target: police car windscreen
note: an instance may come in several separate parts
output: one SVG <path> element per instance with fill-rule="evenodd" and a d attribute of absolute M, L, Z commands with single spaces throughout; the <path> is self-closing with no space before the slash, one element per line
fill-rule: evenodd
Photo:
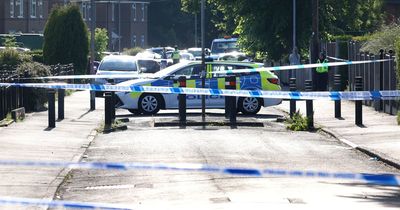
<path fill-rule="evenodd" d="M 240 50 L 239 49 L 237 46 L 237 42 L 235 41 L 224 41 L 222 42 L 215 42 L 213 43 L 211 53 L 215 54 L 222 53 L 226 53 L 236 51 Z"/>
<path fill-rule="evenodd" d="M 140 68 L 143 73 L 154 73 L 159 71 L 160 70 L 160 66 L 156 61 L 152 60 L 138 60 L 138 64 Z"/>
<path fill-rule="evenodd" d="M 101 63 L 99 67 L 99 70 L 110 71 L 137 71 L 137 66 L 135 60 L 131 59 L 129 60 L 113 59 L 111 60 L 107 60 Z"/>

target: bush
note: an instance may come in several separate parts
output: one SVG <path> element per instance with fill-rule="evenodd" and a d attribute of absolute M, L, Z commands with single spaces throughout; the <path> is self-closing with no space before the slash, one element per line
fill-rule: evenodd
<path fill-rule="evenodd" d="M 134 56 L 138 54 L 139 52 L 143 52 L 145 50 L 139 47 L 135 47 L 135 48 L 126 49 L 126 48 L 124 49 L 123 54 L 127 55 L 131 55 Z"/>
<path fill-rule="evenodd" d="M 29 96 L 25 98 L 24 98 L 27 111 L 39 111 L 44 109 L 44 105 L 47 101 L 47 93 L 45 89 L 38 89 L 30 88 L 24 90 L 24 96 Z M 23 63 L 17 67 L 17 71 L 21 76 L 26 78 L 37 77 L 49 76 L 50 74 L 50 67 L 47 66 L 43 64 L 36 62 L 26 62 L 24 63 Z M 40 82 L 44 82 L 40 80 L 26 80 L 24 81 L 28 83 L 33 82 L 37 83 Z"/>
<path fill-rule="evenodd" d="M 28 62 L 32 61 L 32 57 L 30 55 L 23 53 L 17 51 L 17 50 L 11 48 L 7 48 L 2 51 L 0 51 L 0 65 L 7 65 L 16 66 L 24 62 Z"/>
<path fill-rule="evenodd" d="M 400 111 L 398 111 L 397 114 L 397 122 L 399 126 L 400 124 Z"/>
<path fill-rule="evenodd" d="M 398 38 L 397 40 L 396 38 L 395 45 L 395 52 L 398 52 L 395 54 L 396 58 L 396 62 L 397 68 L 396 68 L 397 84 L 397 89 L 400 89 L 400 38 Z"/>
<path fill-rule="evenodd" d="M 32 61 L 42 63 L 44 62 L 43 57 L 43 51 L 39 49 L 38 50 L 30 51 L 26 53 L 32 57 Z"/>
<path fill-rule="evenodd" d="M 400 33 L 400 25 L 396 24 L 397 23 L 392 23 L 392 24 L 384 26 L 378 31 L 372 34 L 370 38 L 370 40 L 366 41 L 362 46 L 361 50 L 365 52 L 370 52 L 375 54 L 379 54 L 379 50 L 382 49 L 391 50 L 395 49 L 395 42 L 397 38 Z"/>
<path fill-rule="evenodd" d="M 297 111 L 293 116 L 292 118 L 288 118 L 286 121 L 287 125 L 287 129 L 289 129 L 295 131 L 307 131 L 308 129 L 308 125 L 307 127 L 308 121 L 307 117 L 303 117 L 299 111 Z"/>
<path fill-rule="evenodd" d="M 44 37 L 43 54 L 45 63 L 50 65 L 61 64 L 66 64 L 73 63 L 76 69 L 75 74 L 85 74 L 87 70 L 88 57 L 89 53 L 89 43 L 87 26 L 86 25 L 82 18 L 79 7 L 71 4 L 53 9 L 46 24 L 44 32 Z"/>

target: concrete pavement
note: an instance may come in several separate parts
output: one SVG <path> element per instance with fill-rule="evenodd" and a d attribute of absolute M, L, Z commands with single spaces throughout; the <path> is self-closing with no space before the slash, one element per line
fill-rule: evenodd
<path fill-rule="evenodd" d="M 28 114 L 25 120 L 0 129 L 0 160 L 61 161 L 79 161 L 96 134 L 95 129 L 101 121 L 104 115 L 103 107 L 104 103 L 102 99 L 96 99 L 97 110 L 89 112 L 89 93 L 86 91 L 79 91 L 65 98 L 65 119 L 56 123 L 56 128 L 50 130 L 46 129 L 48 124 L 47 111 Z M 42 168 L 26 167 L 0 166 L 0 196 L 22 197 L 52 200 L 58 187 L 64 179 L 70 169 L 58 168 Z M 9 209 L 16 209 L 16 206 L 9 206 Z M 4 205 L 0 209 L 7 209 Z"/>
<path fill-rule="evenodd" d="M 387 114 L 375 111 L 373 108 L 367 106 L 363 106 L 363 126 L 359 126 L 355 125 L 355 106 L 354 102 L 346 101 L 342 101 L 342 118 L 337 120 L 334 116 L 334 101 L 314 100 L 314 117 L 315 127 L 320 127 L 325 131 L 333 135 L 342 142 L 371 156 L 381 160 L 399 169 L 400 169 L 400 127 L 397 123 L 396 116 L 392 116 Z M 305 117 L 306 111 L 305 101 L 297 101 L 297 108 Z M 289 111 L 289 101 L 285 101 L 280 105 L 276 107 L 287 112 Z"/>

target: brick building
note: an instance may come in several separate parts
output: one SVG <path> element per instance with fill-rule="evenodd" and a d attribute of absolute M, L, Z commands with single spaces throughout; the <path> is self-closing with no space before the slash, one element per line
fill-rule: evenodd
<path fill-rule="evenodd" d="M 124 48 L 129 48 L 137 46 L 143 47 L 147 47 L 148 27 L 148 2 L 144 1 L 126 0 L 95 0 L 96 10 L 96 27 L 101 28 L 107 28 L 110 40 L 109 47 L 109 51 L 118 51 Z M 47 19 L 53 7 L 57 5 L 63 5 L 69 3 L 79 4 L 83 18 L 89 26 L 92 20 L 91 15 L 91 11 L 90 0 L 0 0 L 0 34 L 15 33 L 43 33 Z"/>

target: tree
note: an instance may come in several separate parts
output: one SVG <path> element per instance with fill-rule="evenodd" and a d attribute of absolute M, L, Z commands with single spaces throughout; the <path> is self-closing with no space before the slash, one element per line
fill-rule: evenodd
<path fill-rule="evenodd" d="M 107 30 L 104 28 L 96 28 L 95 31 L 95 60 L 100 60 L 104 57 L 102 53 L 103 51 L 104 53 L 107 49 L 108 41 L 109 39 Z"/>
<path fill-rule="evenodd" d="M 88 59 L 89 49 L 88 32 L 87 27 L 83 20 L 78 6 L 69 4 L 65 6 L 55 8 L 51 13 L 44 30 L 44 40 L 43 53 L 45 64 L 64 64 L 73 63 L 75 68 L 75 72 L 79 74 L 84 74 L 86 71 Z"/>
<path fill-rule="evenodd" d="M 208 5 L 214 15 L 209 17 L 216 28 L 223 33 L 229 34 L 233 32 L 240 35 L 239 42 L 242 49 L 248 52 L 255 53 L 260 53 L 266 55 L 272 59 L 277 60 L 288 54 L 291 50 L 292 44 L 292 0 L 282 0 L 282 1 L 270 0 L 208 0 Z M 358 35 L 370 32 L 376 29 L 382 22 L 382 0 L 319 0 L 320 20 L 320 34 L 322 38 L 328 38 L 333 35 L 344 34 Z M 311 34 L 311 1 L 297 1 L 297 47 L 304 52 L 308 51 Z M 191 11 L 190 9 L 198 0 L 181 0 L 184 7 L 181 9 Z M 217 14 L 222 12 L 222 16 Z"/>

